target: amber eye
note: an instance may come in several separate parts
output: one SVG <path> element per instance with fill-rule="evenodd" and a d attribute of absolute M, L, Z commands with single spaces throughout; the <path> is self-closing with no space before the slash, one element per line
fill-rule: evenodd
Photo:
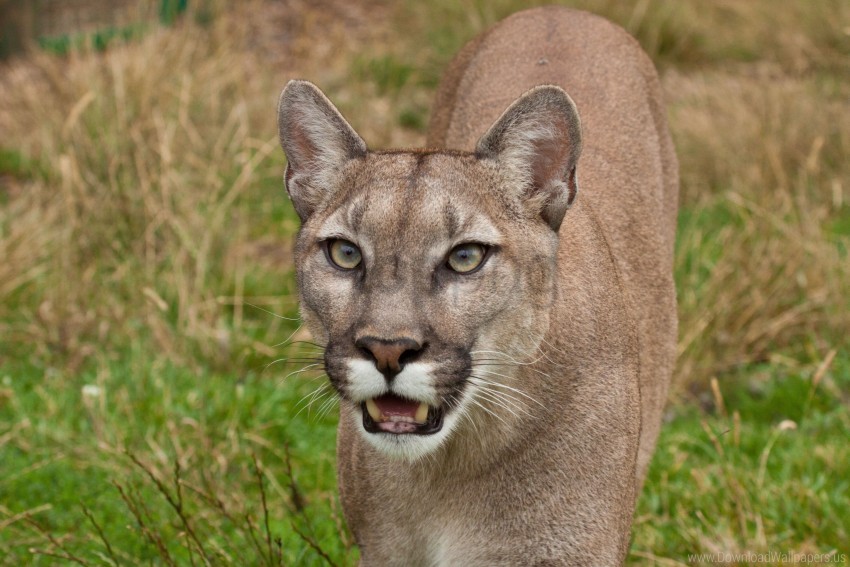
<path fill-rule="evenodd" d="M 358 247 L 354 244 L 348 241 L 340 239 L 336 239 L 329 242 L 327 246 L 328 255 L 332 262 L 340 268 L 350 270 L 359 266 L 362 259 L 361 253 Z"/>
<path fill-rule="evenodd" d="M 480 266 L 484 259 L 486 253 L 486 249 L 483 245 L 475 243 L 465 243 L 457 246 L 451 251 L 448 257 L 447 262 L 448 267 L 454 271 L 460 273 L 467 273 L 471 272 Z"/>

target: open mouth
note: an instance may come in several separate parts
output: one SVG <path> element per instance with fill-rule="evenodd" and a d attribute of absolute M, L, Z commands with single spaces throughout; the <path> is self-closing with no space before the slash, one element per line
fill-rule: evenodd
<path fill-rule="evenodd" d="M 370 433 L 380 433 L 430 435 L 438 432 L 443 426 L 443 411 L 424 403 L 408 400 L 389 393 L 376 398 L 371 398 L 362 403 L 363 423 L 365 430 Z"/>

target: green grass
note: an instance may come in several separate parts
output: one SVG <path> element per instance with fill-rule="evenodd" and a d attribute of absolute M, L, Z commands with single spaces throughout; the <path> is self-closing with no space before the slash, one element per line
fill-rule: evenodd
<path fill-rule="evenodd" d="M 657 451 L 638 510 L 632 556 L 652 562 L 652 556 L 676 559 L 684 564 L 688 554 L 718 552 L 758 552 L 779 551 L 848 553 L 846 541 L 850 535 L 850 507 L 847 496 L 850 485 L 850 447 L 844 442 L 850 434 L 850 412 L 846 411 L 850 392 L 850 358 L 845 350 L 836 356 L 830 373 L 822 373 L 820 385 L 813 384 L 816 368 L 788 369 L 779 364 L 742 368 L 729 377 L 719 395 L 709 401 L 710 410 L 692 406 L 679 406 L 662 432 Z"/>
<path fill-rule="evenodd" d="M 196 372 L 165 363 L 149 362 L 147 353 L 136 350 L 124 353 L 117 362 L 103 361 L 99 370 L 67 376 L 56 370 L 7 363 L 1 370 L 2 430 L 15 433 L 0 443 L 0 455 L 6 473 L 0 483 L 0 500 L 3 520 L 31 510 L 30 518 L 37 526 L 22 519 L 0 529 L 0 549 L 4 549 L 2 564 L 50 563 L 51 559 L 32 555 L 31 548 L 52 549 L 52 544 L 41 531 L 59 535 L 64 553 L 96 562 L 98 553 L 108 553 L 105 544 L 94 536 L 83 507 L 89 508 L 110 546 L 136 561 L 163 560 L 163 556 L 146 537 L 118 487 L 145 504 L 145 519 L 165 542 L 170 553 L 180 565 L 189 558 L 180 536 L 183 529 L 178 515 L 144 469 L 149 469 L 175 496 L 174 465 L 179 462 L 186 515 L 211 558 L 222 545 L 221 562 L 228 556 L 239 564 L 258 564 L 268 559 L 253 548 L 249 525 L 265 551 L 263 504 L 253 459 L 261 463 L 271 535 L 280 539 L 282 562 L 288 565 L 315 559 L 295 529 L 320 542 L 327 553 L 343 554 L 334 513 L 334 416 L 317 417 L 315 407 L 298 415 L 299 401 L 317 385 L 313 380 L 283 379 L 290 370 L 259 366 L 239 377 L 202 370 Z M 231 520 L 191 489 L 221 498 L 236 520 Z M 286 470 L 289 457 L 298 496 L 293 496 L 293 483 Z M 295 510 L 295 501 L 304 505 L 304 511 Z"/>
<path fill-rule="evenodd" d="M 4 519 L 28 512 L 39 528 L 22 519 L 0 529 L 0 548 L 5 549 L 3 564 L 51 564 L 53 558 L 31 554 L 32 548 L 72 555 L 97 565 L 108 548 L 95 534 L 82 506 L 90 510 L 112 548 L 140 563 L 163 561 L 161 553 L 147 539 L 116 484 L 145 504 L 147 524 L 164 540 L 170 555 L 181 565 L 189 560 L 181 519 L 133 456 L 151 470 L 173 496 L 174 462 L 180 463 L 186 514 L 208 554 L 221 562 L 260 564 L 267 561 L 262 500 L 253 462 L 255 455 L 261 464 L 275 558 L 278 537 L 284 565 L 322 564 L 323 560 L 294 530 L 304 533 L 338 563 L 352 564 L 357 553 L 342 544 L 335 493 L 334 456 L 335 418 L 332 410 L 319 418 L 315 403 L 310 411 L 298 411 L 319 381 L 287 375 L 288 369 L 258 365 L 241 377 L 150 362 L 143 351 L 129 351 L 95 371 L 68 377 L 59 371 L 11 363 L 0 369 L 2 430 L 15 432 L 0 442 L 0 454 L 6 473 L 0 483 L 0 499 Z M 711 552 L 718 542 L 726 542 L 725 551 L 759 551 L 758 541 L 775 549 L 843 552 L 850 533 L 850 446 L 845 442 L 850 434 L 850 353 L 841 351 L 815 382 L 816 366 L 787 367 L 779 364 L 742 368 L 726 380 L 720 396 L 704 400 L 702 405 L 675 406 L 663 431 L 637 515 L 631 559 L 651 563 L 651 555 L 683 561 L 688 553 Z M 221 496 L 236 521 L 226 518 L 190 488 Z M 47 539 L 42 530 L 57 537 L 63 552 Z M 296 494 L 288 474 L 287 452 L 291 461 Z M 249 525 L 260 544 L 260 552 L 252 542 Z"/>

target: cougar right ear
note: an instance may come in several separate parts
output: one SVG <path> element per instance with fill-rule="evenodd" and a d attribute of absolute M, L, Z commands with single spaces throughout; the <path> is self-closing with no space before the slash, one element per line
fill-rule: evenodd
<path fill-rule="evenodd" d="M 561 88 L 551 85 L 543 85 L 531 89 L 514 102 L 478 142 L 476 152 L 477 158 L 493 160 L 501 165 L 506 172 L 512 174 L 527 206 L 538 212 L 554 231 L 558 230 L 567 210 L 575 200 L 578 189 L 576 169 L 582 146 L 580 121 L 574 102 Z"/>
<path fill-rule="evenodd" d="M 285 185 L 295 209 L 302 221 L 306 220 L 329 195 L 337 183 L 335 176 L 347 161 L 364 156 L 367 151 L 365 143 L 323 93 L 309 81 L 291 80 L 281 93 L 278 109 L 278 126 L 280 143 L 287 157 L 287 167 L 285 175 Z"/>

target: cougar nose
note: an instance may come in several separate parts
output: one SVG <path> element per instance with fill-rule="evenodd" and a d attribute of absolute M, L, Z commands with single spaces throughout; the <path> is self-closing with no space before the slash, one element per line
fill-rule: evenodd
<path fill-rule="evenodd" d="M 405 364 L 414 358 L 422 349 L 422 345 L 415 340 L 408 338 L 393 339 L 389 340 L 368 336 L 356 340 L 355 345 L 374 359 L 377 370 L 383 374 L 388 381 L 400 372 Z"/>

